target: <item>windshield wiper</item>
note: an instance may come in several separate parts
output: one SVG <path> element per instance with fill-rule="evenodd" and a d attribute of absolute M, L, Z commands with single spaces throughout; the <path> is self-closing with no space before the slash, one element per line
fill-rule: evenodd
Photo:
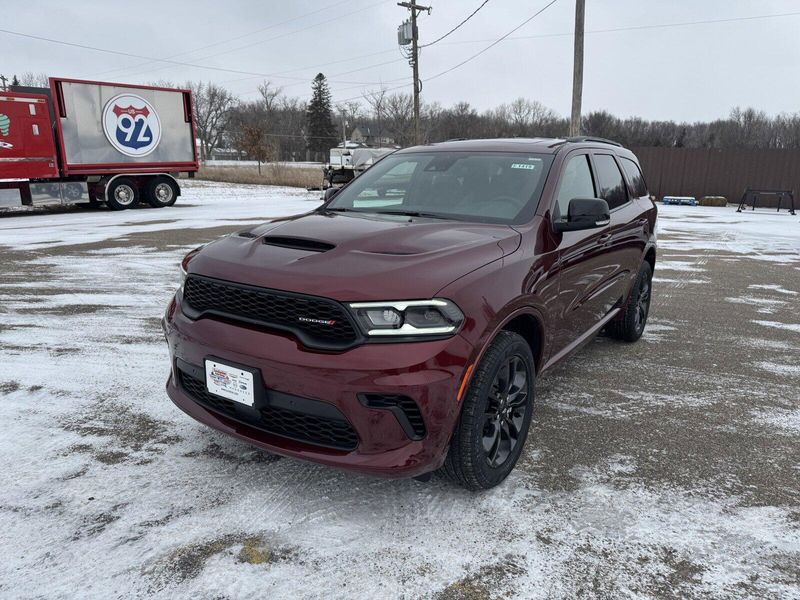
<path fill-rule="evenodd" d="M 377 214 L 384 214 L 426 218 L 444 219 L 447 220 L 452 218 L 450 217 L 435 213 L 422 212 L 418 211 L 404 210 L 390 210 L 386 211 L 373 211 Z"/>

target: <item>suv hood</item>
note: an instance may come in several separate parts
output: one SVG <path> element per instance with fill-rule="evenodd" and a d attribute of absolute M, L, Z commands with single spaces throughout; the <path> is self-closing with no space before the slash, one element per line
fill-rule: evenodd
<path fill-rule="evenodd" d="M 253 229 L 228 236 L 208 245 L 190 261 L 189 272 L 231 281 L 282 290 L 327 297 L 342 301 L 357 301 L 431 298 L 446 285 L 468 273 L 515 251 L 520 245 L 520 234 L 508 225 L 466 223 L 423 218 L 367 214 L 317 212 L 286 219 L 273 221 Z"/>

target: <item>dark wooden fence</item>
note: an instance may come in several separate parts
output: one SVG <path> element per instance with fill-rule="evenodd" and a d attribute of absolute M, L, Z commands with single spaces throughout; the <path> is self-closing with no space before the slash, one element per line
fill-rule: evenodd
<path fill-rule="evenodd" d="M 705 196 L 724 196 L 732 203 L 738 203 L 746 188 L 768 190 L 793 190 L 797 196 L 800 191 L 800 150 L 756 149 L 708 149 L 653 147 L 632 148 L 640 160 L 651 194 L 656 195 L 659 199 L 666 195 L 694 196 L 698 198 Z M 776 206 L 776 202 L 769 200 L 763 206 Z"/>

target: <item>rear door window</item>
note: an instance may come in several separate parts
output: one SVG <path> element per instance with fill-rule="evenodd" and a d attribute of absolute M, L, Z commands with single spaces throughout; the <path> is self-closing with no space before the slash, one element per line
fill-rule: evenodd
<path fill-rule="evenodd" d="M 628 195 L 625 182 L 621 172 L 613 156 L 606 154 L 594 154 L 594 160 L 597 171 L 598 181 L 600 188 L 600 193 L 599 197 L 605 199 L 609 207 L 612 210 L 625 204 L 628 202 Z"/>
<path fill-rule="evenodd" d="M 621 159 L 621 163 L 631 185 L 635 197 L 640 198 L 648 195 L 647 186 L 640 168 L 634 161 L 623 157 Z"/>

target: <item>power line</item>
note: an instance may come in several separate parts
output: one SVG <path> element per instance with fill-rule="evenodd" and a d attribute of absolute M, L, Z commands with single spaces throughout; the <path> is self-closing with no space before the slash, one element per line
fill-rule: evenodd
<path fill-rule="evenodd" d="M 339 5 L 342 1 L 338 1 L 322 8 L 297 16 L 291 18 L 250 32 L 202 46 L 173 55 L 166 57 L 169 59 L 175 58 L 189 54 L 235 41 L 287 24 L 324 11 Z M 125 67 L 120 67 L 96 73 L 90 76 L 97 76 L 115 72 L 120 72 L 145 66 L 158 61 L 151 61 Z"/>
<path fill-rule="evenodd" d="M 594 30 L 586 30 L 584 34 L 596 34 L 620 32 L 641 30 L 660 29 L 689 26 L 735 22 L 784 17 L 796 16 L 800 15 L 800 11 L 792 12 L 763 15 L 692 21 L 660 24 L 656 24 L 629 26 Z M 522 36 L 515 36 L 506 38 L 507 41 L 515 40 L 534 39 L 554 37 L 570 37 L 574 35 L 574 32 L 564 32 L 560 33 L 551 33 Z M 446 45 L 450 45 L 476 43 L 482 43 L 490 41 L 492 39 L 474 39 L 449 42 L 445 42 Z"/>
<path fill-rule="evenodd" d="M 167 59 L 160 59 L 132 53 L 102 48 L 76 43 L 4 29 L 0 29 L 0 33 L 62 45 L 120 56 L 124 56 L 129 57 L 168 63 L 174 65 L 193 67 L 215 71 L 257 76 L 266 78 L 275 77 L 294 80 L 306 81 L 306 78 L 299 77 L 279 76 L 272 74 L 240 70 Z M 375 85 L 379 83 L 375 82 L 366 82 L 340 81 L 339 83 L 365 85 Z"/>
<path fill-rule="evenodd" d="M 501 42 L 520 29 L 558 1 L 559 0 L 552 0 L 538 11 L 511 30 L 506 34 L 495 40 L 490 44 L 478 52 L 457 64 L 449 68 L 426 79 L 427 82 L 438 78 L 452 71 L 457 69 L 473 60 Z"/>
<path fill-rule="evenodd" d="M 557 2 L 559 0 L 552 0 L 538 11 L 525 20 L 506 34 L 495 40 L 483 49 L 457 64 L 426 79 L 428 81 L 438 78 L 455 70 L 468 63 L 503 41 L 513 34 Z M 387 92 L 405 88 L 412 84 L 405 84 L 382 90 Z M 357 96 L 337 101 L 344 102 L 351 100 L 360 99 L 363 95 Z"/>
<path fill-rule="evenodd" d="M 195 59 L 196 62 L 186 64 L 202 68 L 210 68 L 200 62 L 234 52 L 294 35 L 317 27 L 321 25 L 327 25 L 335 21 L 341 20 L 364 11 L 375 7 L 392 0 L 380 0 L 360 9 L 354 10 L 349 12 L 338 14 L 334 17 L 288 32 L 262 40 L 256 41 L 220 52 L 218 52 Z M 169 68 L 169 66 L 165 66 L 157 69 L 151 69 L 133 72 L 130 76 L 134 76 L 152 72 Z M 154 59 L 149 62 L 163 62 L 171 64 L 176 62 L 168 59 Z M 305 82 L 306 78 L 288 77 L 282 77 L 273 75 L 280 78 L 301 80 Z"/>
<path fill-rule="evenodd" d="M 457 30 L 466 23 L 486 5 L 490 0 L 484 0 L 484 2 L 480 5 L 469 15 L 452 29 L 440 37 L 433 41 L 429 43 L 420 45 L 420 48 L 425 48 L 433 45 L 444 39 L 450 35 Z"/>

